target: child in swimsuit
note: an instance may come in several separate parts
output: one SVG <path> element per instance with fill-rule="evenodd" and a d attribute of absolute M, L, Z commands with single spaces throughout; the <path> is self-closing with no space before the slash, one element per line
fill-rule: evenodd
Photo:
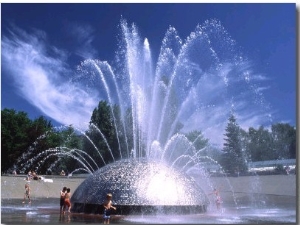
<path fill-rule="evenodd" d="M 67 191 L 65 195 L 64 202 L 64 210 L 63 210 L 65 213 L 65 209 L 68 208 L 68 212 L 70 213 L 71 208 L 71 204 L 70 200 L 71 196 L 70 192 L 70 188 L 67 188 Z"/>
<path fill-rule="evenodd" d="M 103 205 L 104 207 L 104 212 L 103 216 L 104 220 L 104 224 L 108 224 L 110 223 L 110 219 L 111 209 L 117 210 L 115 209 L 117 208 L 112 205 L 112 194 L 109 193 L 108 195 L 107 193 L 106 200 Z"/>
<path fill-rule="evenodd" d="M 67 192 L 67 187 L 63 187 L 63 188 L 60 192 L 60 212 L 64 211 L 63 210 L 65 198 L 66 190 Z"/>
<path fill-rule="evenodd" d="M 215 195 L 215 201 L 217 209 L 219 210 L 222 202 L 221 197 L 219 193 L 219 189 L 218 191 L 215 187 L 213 191 L 213 192 L 208 195 L 212 195 L 211 194 Z"/>
<path fill-rule="evenodd" d="M 24 201 L 21 203 L 25 203 L 25 199 L 28 198 L 29 202 L 30 203 L 31 203 L 30 194 L 30 187 L 28 183 L 26 183 L 25 186 Z"/>

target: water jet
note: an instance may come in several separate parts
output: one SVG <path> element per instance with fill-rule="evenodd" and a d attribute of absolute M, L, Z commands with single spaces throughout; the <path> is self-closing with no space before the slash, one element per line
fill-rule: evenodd
<path fill-rule="evenodd" d="M 192 178 L 186 175 L 164 165 L 156 162 L 150 162 L 145 159 L 140 159 L 136 160 L 124 160 L 109 164 L 90 175 L 76 190 L 72 196 L 73 212 L 96 213 L 101 213 L 104 200 L 107 193 L 112 193 L 114 205 L 117 207 L 117 214 L 125 215 L 126 214 L 132 214 L 179 213 L 200 213 L 206 211 L 209 201 L 205 194 Z"/>
<path fill-rule="evenodd" d="M 209 203 L 207 197 L 199 186 L 185 173 L 192 167 L 202 168 L 203 162 L 215 165 L 218 163 L 206 155 L 202 155 L 204 149 L 208 150 L 210 146 L 199 147 L 195 143 L 199 136 L 190 141 L 186 134 L 194 130 L 201 131 L 206 137 L 210 137 L 212 142 L 219 143 L 232 109 L 242 118 L 248 118 L 248 108 L 262 121 L 270 115 L 265 113 L 264 102 L 258 86 L 252 84 L 250 65 L 241 52 L 237 51 L 236 44 L 218 20 L 212 19 L 200 24 L 183 42 L 174 27 L 169 27 L 163 39 L 155 70 L 151 50 L 151 40 L 141 40 L 136 25 L 129 25 L 122 19 L 120 24 L 121 32 L 121 39 L 114 64 L 94 59 L 87 59 L 80 63 L 71 81 L 88 93 L 95 95 L 108 104 L 108 110 L 111 115 L 111 124 L 116 133 L 115 150 L 110 146 L 103 131 L 93 123 L 89 123 L 89 128 L 94 129 L 95 139 L 103 140 L 103 145 L 109 153 L 110 163 L 106 163 L 99 149 L 90 137 L 82 131 L 83 136 L 89 140 L 97 152 L 93 158 L 82 150 L 63 147 L 49 149 L 29 160 L 34 164 L 41 155 L 46 160 L 49 155 L 68 156 L 78 161 L 90 175 L 74 192 L 72 199 L 74 206 L 72 211 L 90 213 L 101 213 L 100 208 L 107 192 L 112 193 L 114 202 L 122 214 L 143 213 L 170 213 L 205 212 Z M 120 106 L 117 114 L 114 109 L 114 104 Z M 104 163 L 102 168 L 97 167 L 99 162 Z M 245 105 L 244 99 L 250 100 Z"/>

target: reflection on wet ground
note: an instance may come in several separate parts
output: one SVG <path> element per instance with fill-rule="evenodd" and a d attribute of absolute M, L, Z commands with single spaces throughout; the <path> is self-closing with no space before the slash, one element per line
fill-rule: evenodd
<path fill-rule="evenodd" d="M 271 206 L 273 207 L 262 206 L 258 207 L 227 205 L 224 204 L 221 211 L 216 210 L 213 205 L 209 207 L 207 213 L 184 215 L 128 215 L 124 216 L 120 215 L 113 215 L 111 221 L 114 224 L 155 224 L 159 223 L 178 224 L 245 224 L 296 223 L 296 208 L 286 205 L 280 205 L 277 207 Z M 1 224 L 20 224 L 34 223 L 38 224 L 45 223 L 53 224 L 57 223 L 92 224 L 97 224 L 102 223 L 102 214 L 91 214 L 73 213 L 65 215 L 60 215 L 59 210 L 59 199 L 48 198 L 46 199 L 34 199 L 31 204 L 22 204 L 22 199 L 13 199 L 1 200 Z"/>

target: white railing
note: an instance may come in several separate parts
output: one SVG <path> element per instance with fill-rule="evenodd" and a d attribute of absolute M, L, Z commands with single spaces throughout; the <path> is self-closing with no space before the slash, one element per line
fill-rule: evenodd
<path fill-rule="evenodd" d="M 288 166 L 292 166 L 296 165 L 296 159 L 285 159 L 281 160 L 276 160 L 260 161 L 252 162 L 248 163 L 248 167 L 250 168 L 267 167 L 274 167 L 278 165 Z"/>

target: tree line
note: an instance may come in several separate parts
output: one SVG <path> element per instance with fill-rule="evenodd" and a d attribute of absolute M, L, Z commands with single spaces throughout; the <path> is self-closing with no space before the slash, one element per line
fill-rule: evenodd
<path fill-rule="evenodd" d="M 272 125 L 270 129 L 267 129 L 261 126 L 257 129 L 250 127 L 247 132 L 238 125 L 235 115 L 231 114 L 228 120 L 227 126 L 225 130 L 223 152 L 220 159 L 221 164 L 225 171 L 231 174 L 237 172 L 246 172 L 248 168 L 246 163 L 250 162 L 271 160 L 292 159 L 296 159 L 296 128 L 286 123 L 277 123 Z"/>
<path fill-rule="evenodd" d="M 39 117 L 33 120 L 29 119 L 28 114 L 22 111 L 18 112 L 13 109 L 5 109 L 1 111 L 1 173 L 9 173 L 15 170 L 19 173 L 26 173 L 31 170 L 36 170 L 37 167 L 40 173 L 46 174 L 49 168 L 54 167 L 55 169 L 55 162 L 60 161 L 57 170 L 64 168 L 68 165 L 68 167 L 72 168 L 72 161 L 67 157 L 61 157 L 54 153 L 49 155 L 46 161 L 42 161 L 45 159 L 44 151 L 48 149 L 55 148 L 58 146 L 64 147 L 71 147 L 81 148 L 81 138 L 77 135 L 74 134 L 74 129 L 70 126 L 60 131 L 60 130 L 55 129 L 51 122 L 42 116 Z"/>
<path fill-rule="evenodd" d="M 64 126 L 62 130 L 53 126 L 51 122 L 41 116 L 33 120 L 29 119 L 27 113 L 22 111 L 18 112 L 13 109 L 5 109 L 1 111 L 1 169 L 2 173 L 8 173 L 15 169 L 20 173 L 26 173 L 30 170 L 37 168 L 39 173 L 44 174 L 51 173 L 58 174 L 62 169 L 66 171 L 70 172 L 80 167 L 79 160 L 74 160 L 69 153 L 73 149 L 79 149 L 83 151 L 96 161 L 99 167 L 101 167 L 108 163 L 124 158 L 129 158 L 134 145 L 132 125 L 132 118 L 131 111 L 127 110 L 124 120 L 121 120 L 120 109 L 117 105 L 111 106 L 105 101 L 100 101 L 98 105 L 94 110 L 87 131 L 83 134 L 76 132 L 72 125 Z M 185 134 L 188 139 L 193 142 L 196 149 L 200 151 L 203 156 L 207 156 L 221 164 L 225 172 L 232 173 L 239 169 L 240 172 L 247 171 L 247 163 L 257 161 L 296 158 L 296 128 L 286 123 L 277 123 L 272 125 L 270 129 L 265 128 L 261 126 L 257 129 L 251 127 L 246 131 L 239 126 L 233 113 L 229 118 L 224 134 L 224 144 L 222 149 L 211 147 L 210 141 L 203 136 L 200 130 L 195 130 Z M 136 146 L 141 149 L 140 157 L 145 156 L 143 143 L 136 143 Z M 98 151 L 94 151 L 96 147 Z"/>

